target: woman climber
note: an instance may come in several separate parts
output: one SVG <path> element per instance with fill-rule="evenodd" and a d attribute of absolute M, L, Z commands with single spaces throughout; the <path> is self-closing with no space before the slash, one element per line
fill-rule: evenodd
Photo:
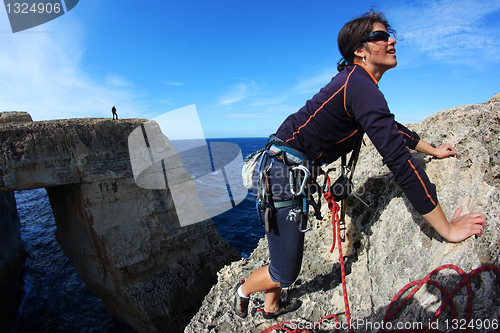
<path fill-rule="evenodd" d="M 353 149 L 365 133 L 373 143 L 413 206 L 442 237 L 451 242 L 459 242 L 473 235 L 481 235 L 487 218 L 481 213 L 473 213 L 461 216 L 460 207 L 449 222 L 438 201 L 436 190 L 423 169 L 411 155 L 410 148 L 440 158 L 456 156 L 456 151 L 450 144 L 444 144 L 436 148 L 420 139 L 418 135 L 396 122 L 378 85 L 384 73 L 397 65 L 394 33 L 383 14 L 371 11 L 346 23 L 338 35 L 338 46 L 342 57 L 338 64 L 339 73 L 297 112 L 288 116 L 269 141 L 285 151 L 285 157 L 264 154 L 257 177 L 264 175 L 271 199 L 266 204 L 268 209 L 260 213 L 263 220 L 267 219 L 269 224 L 266 231 L 270 254 L 270 264 L 254 271 L 243 284 L 238 284 L 233 308 L 240 317 L 247 317 L 250 294 L 265 290 L 264 318 L 272 318 L 297 309 L 301 303 L 296 300 L 285 302 L 280 300 L 281 289 L 291 286 L 300 272 L 304 243 L 304 234 L 295 221 L 301 201 L 295 202 L 297 196 L 290 192 L 289 177 L 290 163 L 287 163 L 287 152 L 302 157 L 307 166 L 333 162 Z"/>

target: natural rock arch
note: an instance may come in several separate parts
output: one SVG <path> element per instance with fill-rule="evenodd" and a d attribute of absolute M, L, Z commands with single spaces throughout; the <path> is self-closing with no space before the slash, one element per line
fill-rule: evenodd
<path fill-rule="evenodd" d="M 217 232 L 212 221 L 208 220 L 181 228 L 168 190 L 149 190 L 138 187 L 135 183 L 130 164 L 127 142 L 129 133 L 146 121 L 141 119 L 113 120 L 92 118 L 29 122 L 16 122 L 0 124 L 0 192 L 40 188 L 47 190 L 57 227 L 56 238 L 84 282 L 102 299 L 110 312 L 140 332 L 181 331 L 197 308 L 215 280 L 216 273 L 224 264 L 239 258 L 239 254 L 226 243 Z"/>

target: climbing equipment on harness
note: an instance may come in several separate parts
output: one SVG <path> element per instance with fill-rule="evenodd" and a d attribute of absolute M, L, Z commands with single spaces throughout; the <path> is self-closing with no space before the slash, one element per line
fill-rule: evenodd
<path fill-rule="evenodd" d="M 333 243 L 330 252 L 333 252 L 336 243 L 338 244 L 339 256 L 341 271 L 342 285 L 345 307 L 345 312 L 350 333 L 354 333 L 351 323 L 351 318 L 347 292 L 345 267 L 341 244 L 345 241 L 345 224 L 346 202 L 347 196 L 352 193 L 352 179 L 353 173 L 357 160 L 362 142 L 361 138 L 352 152 L 349 163 L 346 165 L 346 156 L 342 156 L 342 173 L 335 184 L 339 184 L 345 191 L 340 195 L 334 192 L 334 188 L 331 184 L 328 172 L 325 172 L 325 182 L 324 187 L 328 190 L 324 191 L 318 187 L 324 196 L 332 213 L 333 235 Z M 292 209 L 289 214 L 290 218 L 294 219 L 298 213 L 302 216 L 307 207 L 308 200 L 303 195 L 303 212 Z M 290 180 L 292 193 L 302 193 L 302 182 L 297 192 Z M 275 328 L 284 328 L 283 324 L 279 324 L 269 328 L 262 332 L 270 332 Z M 304 172 L 304 178 L 308 177 L 308 173 L 299 167 L 294 170 L 299 170 Z M 337 321 L 335 314 L 321 319 L 325 320 L 333 317 Z M 305 231 L 311 228 L 300 228 Z M 338 201 L 341 201 L 341 207 L 339 207 Z M 291 173 L 294 169 L 292 167 Z"/>
<path fill-rule="evenodd" d="M 303 165 L 297 165 L 299 166 L 294 166 L 290 169 L 289 174 L 289 178 L 290 190 L 293 195 L 305 195 L 304 191 L 308 181 L 311 175 L 311 173 L 308 168 Z M 303 172 L 302 180 L 299 189 L 299 191 L 295 192 L 294 179 L 294 170 L 298 170 Z"/>
<path fill-rule="evenodd" d="M 260 152 L 256 152 L 260 157 L 257 170 L 259 174 L 258 181 L 257 209 L 264 214 L 264 220 L 261 219 L 262 224 L 266 226 L 266 232 L 269 232 L 269 223 L 276 209 L 293 206 L 286 219 L 298 223 L 300 232 L 306 232 L 312 228 L 307 226 L 309 213 L 309 207 L 313 207 L 315 218 L 322 220 L 320 209 L 320 194 L 315 202 L 312 194 L 323 192 L 315 181 L 316 176 L 323 171 L 310 160 L 306 156 L 275 136 L 271 136 L 265 148 Z M 342 233 L 345 234 L 345 224 L 346 198 L 353 193 L 352 177 L 363 139 L 359 139 L 351 155 L 349 163 L 346 163 L 346 155 L 342 156 L 342 174 L 333 185 L 328 185 L 328 192 L 332 193 L 336 201 L 341 201 L 340 220 Z M 273 201 L 270 186 L 269 171 L 276 159 L 284 163 L 288 170 L 290 192 L 293 196 L 292 200 L 282 201 Z M 262 161 L 267 154 L 273 160 L 266 170 L 262 170 Z"/>
<path fill-rule="evenodd" d="M 350 157 L 348 164 L 346 166 L 346 155 L 342 156 L 341 165 L 342 163 L 341 171 L 341 175 L 331 187 L 329 184 L 329 189 L 332 194 L 335 201 L 341 201 L 340 215 L 339 220 L 339 226 L 340 238 L 343 243 L 345 241 L 346 227 L 345 216 L 347 209 L 347 197 L 351 194 L 353 194 L 353 188 L 352 179 L 362 143 L 363 141 L 361 137 L 358 141 Z M 341 189 L 339 194 L 339 188 Z"/>
<path fill-rule="evenodd" d="M 390 323 L 402 310 L 406 304 L 423 285 L 430 285 L 436 287 L 441 293 L 443 299 L 432 319 L 428 320 L 428 327 L 423 327 L 417 332 L 428 332 L 435 331 L 431 326 L 432 323 L 436 323 L 441 314 L 449 307 L 453 321 L 461 323 L 465 332 L 474 325 L 472 314 L 473 308 L 473 289 L 472 279 L 483 272 L 489 271 L 495 273 L 500 279 L 500 267 L 492 265 L 484 265 L 474 269 L 471 273 L 466 273 L 457 266 L 448 264 L 436 268 L 423 279 L 409 283 L 399 291 L 392 301 L 387 309 L 384 317 L 381 323 Z M 344 299 L 345 311 L 345 315 L 347 319 L 347 326 L 350 333 L 354 333 L 354 329 L 355 325 L 351 325 L 352 320 L 350 311 L 345 278 L 346 274 L 341 244 L 344 240 L 341 239 L 341 230 L 339 213 L 341 213 L 343 220 L 345 213 L 345 205 L 340 209 L 337 199 L 330 189 L 332 188 L 327 172 L 325 175 L 325 186 L 328 190 L 323 193 L 329 207 L 332 212 L 333 236 L 333 244 L 330 252 L 333 252 L 336 244 L 338 244 L 339 257 L 341 269 L 342 287 Z M 338 332 L 337 324 L 341 325 L 336 314 L 329 314 L 315 323 L 307 322 L 302 329 L 297 321 L 290 321 L 275 324 L 261 331 L 261 333 L 269 333 L 275 331 L 285 331 L 290 333 L 309 332 L 311 333 L 321 329 L 321 324 L 325 321 L 335 320 L 336 328 L 334 332 Z M 461 279 L 454 289 L 450 291 L 445 288 L 439 283 L 431 279 L 435 275 L 443 269 L 454 269 L 459 275 Z M 464 286 L 467 290 L 467 298 L 466 319 L 459 319 L 453 299 Z M 391 325 L 383 326 L 378 332 L 416 332 L 412 329 L 402 329 L 394 330 L 390 329 Z M 353 160 L 348 179 L 351 180 L 357 156 Z M 351 156 L 359 154 L 360 145 L 355 150 Z M 413 289 L 404 299 L 402 296 L 411 289 Z M 495 331 L 498 327 L 496 324 Z M 445 319 L 447 323 L 449 319 Z M 397 302 L 401 299 L 400 303 Z"/>
<path fill-rule="evenodd" d="M 265 231 L 268 232 L 270 231 L 270 222 L 272 219 L 274 213 L 274 209 L 272 202 L 270 185 L 269 172 L 271 168 L 275 162 L 275 156 L 273 153 L 266 149 L 261 156 L 258 167 L 259 175 L 257 186 L 257 198 L 256 203 L 258 211 L 264 213 L 264 220 L 259 212 L 259 218 L 261 219 L 261 223 L 265 226 Z M 269 155 L 271 158 L 271 162 L 269 166 L 262 171 L 263 166 L 262 163 L 266 155 Z"/>
<path fill-rule="evenodd" d="M 305 232 L 311 229 L 307 227 L 308 219 L 308 212 L 310 205 L 314 208 L 316 217 L 321 219 L 320 210 L 320 205 L 312 200 L 312 195 L 313 191 L 309 188 L 312 183 L 313 176 L 310 168 L 313 168 L 314 163 L 303 154 L 276 137 L 272 136 L 262 152 L 258 166 L 256 170 L 259 174 L 257 178 L 257 208 L 260 213 L 261 222 L 265 227 L 267 233 L 270 229 L 269 224 L 276 210 L 282 208 L 291 207 L 287 219 L 298 223 L 298 227 L 301 232 Z M 270 169 L 277 159 L 286 166 L 288 174 L 289 193 L 293 196 L 291 200 L 281 201 L 277 201 L 272 198 L 270 179 L 269 175 Z M 263 162 L 266 156 L 271 158 L 271 163 L 266 167 Z"/>
<path fill-rule="evenodd" d="M 265 148 L 262 148 L 253 152 L 244 158 L 244 163 L 242 169 L 242 178 L 244 186 L 248 189 L 253 189 L 253 176 L 255 172 L 256 167 L 260 160 Z"/>
<path fill-rule="evenodd" d="M 308 213 L 307 196 L 305 192 L 305 188 L 309 180 L 311 173 L 308 168 L 303 165 L 299 165 L 291 168 L 289 172 L 289 176 L 290 192 L 295 196 L 302 196 L 302 211 L 293 208 L 289 213 L 295 212 L 295 220 L 299 222 L 299 231 L 303 233 L 309 231 L 312 227 L 307 228 Z M 295 190 L 295 180 L 300 180 L 300 185 L 298 191 Z M 300 171 L 297 177 L 294 175 L 295 171 Z M 300 172 L 304 174 L 300 175 Z"/>

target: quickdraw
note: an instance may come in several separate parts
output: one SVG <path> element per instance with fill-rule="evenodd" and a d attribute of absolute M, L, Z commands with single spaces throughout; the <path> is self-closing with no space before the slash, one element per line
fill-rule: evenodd
<path fill-rule="evenodd" d="M 261 214 L 258 214 L 262 224 L 264 225 L 266 233 L 270 231 L 270 222 L 274 213 L 274 208 L 271 201 L 271 192 L 268 173 L 272 166 L 275 162 L 275 156 L 270 150 L 265 150 L 262 155 L 260 159 L 258 168 L 259 172 L 259 178 L 257 184 L 258 187 L 256 205 L 258 211 L 264 211 L 264 216 L 263 220 Z M 265 170 L 261 170 L 262 168 L 262 163 L 266 155 L 269 155 L 271 158 L 271 163 Z"/>
<path fill-rule="evenodd" d="M 299 165 L 291 168 L 289 172 L 289 177 L 290 191 L 294 196 L 302 196 L 302 212 L 300 217 L 299 226 L 299 231 L 304 233 L 312 229 L 313 226 L 307 227 L 308 215 L 308 207 L 307 196 L 305 190 L 311 176 L 311 173 L 308 168 L 303 165 Z M 298 191 L 295 191 L 295 179 L 299 179 L 302 178 Z M 302 177 L 295 177 L 295 171 L 299 171 L 303 173 Z"/>

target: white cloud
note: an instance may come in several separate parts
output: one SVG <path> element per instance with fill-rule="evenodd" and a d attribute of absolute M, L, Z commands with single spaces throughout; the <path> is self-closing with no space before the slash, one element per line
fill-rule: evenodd
<path fill-rule="evenodd" d="M 295 106 L 287 105 L 279 104 L 281 105 L 274 105 L 264 109 L 260 109 L 254 112 L 239 112 L 227 113 L 223 115 L 224 118 L 233 119 L 264 119 L 277 118 L 282 119 L 292 113 L 296 112 L 299 109 Z"/>
<path fill-rule="evenodd" d="M 316 93 L 323 87 L 330 82 L 332 78 L 338 73 L 336 69 L 330 68 L 326 68 L 320 72 L 308 78 L 304 79 L 297 84 L 293 89 L 292 87 L 292 93 L 299 94 L 305 94 Z"/>
<path fill-rule="evenodd" d="M 419 50 L 435 59 L 454 64 L 464 64 L 476 67 L 492 61 L 499 62 L 498 58 L 491 55 L 500 53 L 500 46 L 498 42 L 500 31 L 498 24 L 491 24 L 487 20 L 492 19 L 492 15 L 500 10 L 500 2 L 480 0 L 444 0 L 442 1 L 422 1 L 417 4 L 405 4 L 398 8 L 391 9 L 386 12 L 391 24 L 397 31 L 398 35 L 405 44 L 413 44 Z"/>
<path fill-rule="evenodd" d="M 9 32 L 10 28 L 5 13 L 5 20 L 0 20 L 0 42 L 2 46 L 0 51 L 0 107 L 2 111 L 20 110 L 29 112 L 34 120 L 42 120 L 60 118 L 83 117 L 111 117 L 111 105 L 116 105 L 121 117 L 131 114 L 137 114 L 144 106 L 140 105 L 137 100 L 139 94 L 130 88 L 135 84 L 119 74 L 114 73 L 98 79 L 89 77 L 82 69 L 81 60 L 84 49 L 82 44 L 83 34 L 79 25 L 70 19 L 64 19 L 64 28 L 58 23 L 58 19 L 32 29 L 14 34 Z"/>
<path fill-rule="evenodd" d="M 165 81 L 163 82 L 165 85 L 174 86 L 183 86 L 184 84 L 184 83 L 173 81 Z"/>
<path fill-rule="evenodd" d="M 273 105 L 280 104 L 284 102 L 288 99 L 287 96 L 282 95 L 282 96 L 277 97 L 273 98 L 260 98 L 251 103 L 251 106 L 258 106 Z"/>
<path fill-rule="evenodd" d="M 250 96 L 255 95 L 258 89 L 255 81 L 247 79 L 239 79 L 246 82 L 241 82 L 232 87 L 232 88 L 219 99 L 219 105 L 230 105 L 235 103 Z"/>
<path fill-rule="evenodd" d="M 240 112 L 236 113 L 230 113 L 225 115 L 225 118 L 234 119 L 257 119 L 262 118 L 263 114 L 261 113 L 256 112 L 254 113 L 243 113 Z"/>
<path fill-rule="evenodd" d="M 105 79 L 105 82 L 109 85 L 115 87 L 133 87 L 134 83 L 124 77 L 117 74 L 108 74 Z"/>

